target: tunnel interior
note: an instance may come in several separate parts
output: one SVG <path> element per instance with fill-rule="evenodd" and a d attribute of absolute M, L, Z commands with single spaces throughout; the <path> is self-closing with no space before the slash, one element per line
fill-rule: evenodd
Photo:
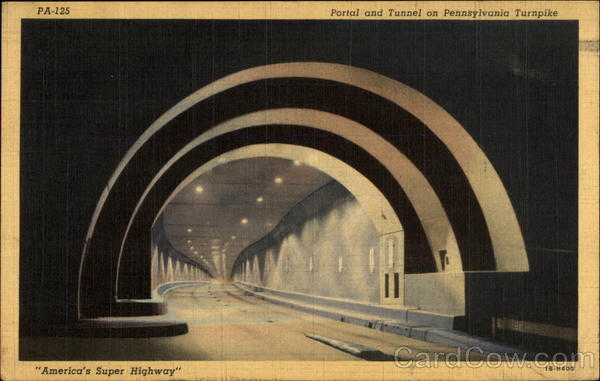
<path fill-rule="evenodd" d="M 182 253 L 207 266 L 215 277 L 224 280 L 228 280 L 233 262 L 242 250 L 261 238 L 274 228 L 288 211 L 297 203 L 314 191 L 332 180 L 329 176 L 297 161 L 297 166 L 290 160 L 263 157 L 239 160 L 217 166 L 197 178 L 183 189 L 171 200 L 162 213 L 163 224 L 166 236 L 176 249 Z"/>
<path fill-rule="evenodd" d="M 205 267 L 214 278 L 228 280 L 233 263 L 241 251 L 267 234 L 273 229 L 293 206 L 313 192 L 332 180 L 329 176 L 297 161 L 265 157 L 240 160 L 217 166 L 196 178 L 188 185 L 177 193 L 164 209 L 155 224 L 153 230 L 162 230 L 166 239 L 176 251 Z"/>
<path fill-rule="evenodd" d="M 189 181 L 171 197 L 152 226 L 152 248 L 151 280 L 153 290 L 166 282 L 187 281 L 191 275 L 185 271 L 190 267 L 201 269 L 202 277 L 193 280 L 247 281 L 264 286 L 326 296 L 342 297 L 370 302 L 379 302 L 380 235 L 373 222 L 350 191 L 325 172 L 304 161 L 265 156 L 234 160 L 226 163 L 223 157 L 217 159 L 217 165 Z M 436 267 L 431 250 L 409 250 L 401 259 L 405 273 L 419 273 L 436 272 Z M 403 218 L 403 224 L 414 224 L 419 220 Z M 390 283 L 391 287 L 398 291 L 398 285 Z M 411 226 L 408 231 L 418 230 Z"/>

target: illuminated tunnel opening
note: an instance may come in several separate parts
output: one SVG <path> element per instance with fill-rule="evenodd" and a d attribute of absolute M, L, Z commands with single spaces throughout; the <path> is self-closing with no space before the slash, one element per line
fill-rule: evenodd
<path fill-rule="evenodd" d="M 205 266 L 217 279 L 228 280 L 231 267 L 235 259 L 240 252 L 272 231 L 292 207 L 313 192 L 333 180 L 328 176 L 297 161 L 298 167 L 289 160 L 265 157 L 239 160 L 219 165 L 206 171 L 178 192 L 166 206 L 154 225 L 154 230 L 162 229 L 167 240 L 182 254 Z"/>
<path fill-rule="evenodd" d="M 194 173 L 188 177 L 162 209 L 152 228 L 153 241 L 152 280 L 153 289 L 164 286 L 165 282 L 186 284 L 186 274 L 171 253 L 204 268 L 207 281 L 210 277 L 221 282 L 240 282 L 277 289 L 329 297 L 344 298 L 377 303 L 402 299 L 399 280 L 395 284 L 392 298 L 384 298 L 380 289 L 382 273 L 391 273 L 398 280 L 401 273 L 424 273 L 437 271 L 432 250 L 410 250 L 404 256 L 404 237 L 401 225 L 381 193 L 375 192 L 375 187 L 355 187 L 362 193 L 357 197 L 372 210 L 368 216 L 357 198 L 338 181 L 319 169 L 319 165 L 340 167 L 332 171 L 343 181 L 358 174 L 346 168 L 340 161 L 320 160 L 324 155 L 316 151 L 298 147 L 284 147 L 287 158 L 266 155 L 274 146 L 255 146 L 224 154 Z M 380 245 L 386 245 L 381 222 L 384 217 L 398 225 L 387 229 L 400 236 L 393 265 L 380 269 L 383 253 Z M 405 217 L 404 223 L 416 223 Z M 241 155 L 249 158 L 231 160 Z"/>

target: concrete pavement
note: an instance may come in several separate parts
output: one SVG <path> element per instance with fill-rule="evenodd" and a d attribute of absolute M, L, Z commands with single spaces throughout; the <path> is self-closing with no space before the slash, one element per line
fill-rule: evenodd
<path fill-rule="evenodd" d="M 457 353 L 456 348 L 425 342 L 394 334 L 340 322 L 266 302 L 244 294 L 238 288 L 229 284 L 210 283 L 200 286 L 179 288 L 167 294 L 165 298 L 168 304 L 169 315 L 187 321 L 190 333 L 176 337 L 119 339 L 115 338 L 66 338 L 54 337 L 21 339 L 21 354 L 23 359 L 36 360 L 219 360 L 231 361 L 240 360 L 258 361 L 262 360 L 361 361 L 358 357 L 334 347 L 312 339 L 306 335 L 324 336 L 345 342 L 376 349 L 391 357 L 398 347 L 410 347 L 414 356 L 420 353 Z"/>

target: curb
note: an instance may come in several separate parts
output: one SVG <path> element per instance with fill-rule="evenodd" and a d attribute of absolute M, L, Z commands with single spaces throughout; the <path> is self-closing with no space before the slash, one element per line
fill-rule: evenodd
<path fill-rule="evenodd" d="M 358 316 L 354 311 L 325 309 L 312 305 L 301 304 L 291 300 L 278 297 L 268 296 L 261 292 L 256 292 L 234 283 L 237 288 L 248 295 L 276 304 L 340 321 L 407 337 L 422 341 L 465 349 L 479 349 L 483 353 L 515 354 L 526 355 L 528 351 L 492 342 L 480 337 L 469 335 L 465 333 L 445 328 L 440 328 L 423 325 L 412 325 L 405 323 L 385 321 L 381 316 Z"/>

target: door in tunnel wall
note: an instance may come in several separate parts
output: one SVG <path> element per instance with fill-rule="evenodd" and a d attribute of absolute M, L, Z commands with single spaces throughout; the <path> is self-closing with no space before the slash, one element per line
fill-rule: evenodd
<path fill-rule="evenodd" d="M 404 231 L 396 232 L 382 235 L 380 239 L 380 246 L 381 280 L 380 299 L 382 304 L 404 305 Z"/>

